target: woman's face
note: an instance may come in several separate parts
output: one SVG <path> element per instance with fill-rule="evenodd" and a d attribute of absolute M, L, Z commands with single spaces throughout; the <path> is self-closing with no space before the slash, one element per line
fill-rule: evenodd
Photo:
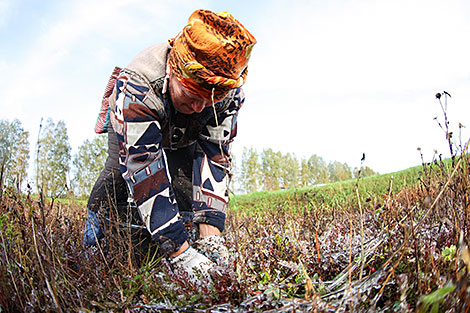
<path fill-rule="evenodd" d="M 184 114 L 188 114 L 197 113 L 201 112 L 204 108 L 209 106 L 213 103 L 209 100 L 202 99 L 195 95 L 191 93 L 185 88 L 181 84 L 175 76 L 170 72 L 169 85 L 169 90 L 171 99 L 173 104 L 178 111 Z"/>

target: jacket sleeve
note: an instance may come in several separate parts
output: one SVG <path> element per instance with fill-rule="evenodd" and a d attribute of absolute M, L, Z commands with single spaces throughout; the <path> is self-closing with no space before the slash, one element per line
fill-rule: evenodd
<path fill-rule="evenodd" d="M 222 105 L 226 108 L 210 118 L 208 122 L 199 135 L 198 143 L 193 164 L 193 199 L 194 223 L 205 223 L 216 227 L 223 232 L 227 207 L 229 199 L 228 188 L 231 176 L 231 158 L 229 150 L 229 146 L 236 135 L 237 131 L 237 120 L 238 112 L 244 101 L 244 91 L 240 88 L 233 91 L 224 101 Z"/>
<path fill-rule="evenodd" d="M 145 225 L 152 236 L 160 242 L 160 249 L 169 253 L 176 251 L 187 238 L 187 234 L 184 225 L 179 216 L 178 209 L 170 182 L 165 156 L 161 144 L 162 139 L 161 126 L 161 119 L 158 113 L 157 102 L 152 94 L 152 90 L 146 82 L 138 77 L 122 71 L 117 80 L 115 90 L 113 94 L 115 98 L 114 112 L 114 127 L 119 141 L 120 149 L 119 161 L 122 175 L 128 185 L 129 191 L 135 202 Z"/>

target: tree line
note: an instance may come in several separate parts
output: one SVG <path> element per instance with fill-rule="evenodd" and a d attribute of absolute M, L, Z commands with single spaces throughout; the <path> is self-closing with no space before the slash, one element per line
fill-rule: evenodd
<path fill-rule="evenodd" d="M 289 153 L 283 154 L 278 151 L 274 151 L 270 148 L 264 149 L 260 152 L 253 148 L 248 148 L 243 148 L 241 165 L 235 174 L 234 188 L 238 191 L 246 193 L 263 190 L 276 190 L 286 188 L 294 188 L 318 185 L 356 178 L 360 175 L 363 177 L 379 174 L 368 167 L 358 168 L 353 168 L 346 163 L 342 163 L 338 161 L 331 161 L 327 163 L 323 158 L 317 155 L 313 155 L 307 158 L 298 159 L 294 154 Z"/>
<path fill-rule="evenodd" d="M 78 148 L 76 153 L 72 156 L 65 121 L 55 122 L 50 118 L 41 123 L 33 158 L 34 164 L 34 182 L 27 182 L 27 189 L 34 188 L 44 196 L 55 198 L 68 197 L 73 196 L 87 198 L 96 180 L 104 166 L 107 156 L 107 135 L 98 135 L 91 140 L 85 140 Z M 238 192 L 251 192 L 261 190 L 275 190 L 287 187 L 290 188 L 310 186 L 349 179 L 357 176 L 359 170 L 337 161 L 326 163 L 321 157 L 314 155 L 309 158 L 298 159 L 294 154 L 277 152 L 270 149 L 265 149 L 259 153 L 255 148 L 244 148 L 240 165 L 235 161 L 235 174 L 232 180 L 232 184 Z M 28 177 L 30 154 L 29 132 L 25 130 L 18 118 L 11 121 L 0 119 L 0 196 L 5 187 L 13 187 L 21 190 Z M 362 176 L 377 174 L 367 167 L 362 169 Z"/>
<path fill-rule="evenodd" d="M 65 121 L 60 121 L 56 123 L 49 117 L 45 122 L 41 121 L 39 128 L 39 132 L 33 157 L 34 167 L 34 175 L 28 177 L 28 172 L 30 157 L 30 151 L 29 132 L 25 130 L 18 118 L 12 121 L 0 120 L 0 195 L 6 187 L 12 187 L 21 190 L 25 187 L 31 191 L 34 187 L 43 197 L 59 198 L 72 196 L 83 197 L 88 196 L 95 181 L 104 166 L 107 154 L 107 136 L 101 135 L 91 140 L 85 140 L 72 157 Z M 22 186 L 29 178 L 34 181 L 27 182 L 27 186 Z"/>

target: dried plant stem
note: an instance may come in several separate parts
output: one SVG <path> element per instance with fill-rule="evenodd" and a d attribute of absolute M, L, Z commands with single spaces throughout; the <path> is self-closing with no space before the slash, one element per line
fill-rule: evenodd
<path fill-rule="evenodd" d="M 392 194 L 393 182 L 394 176 L 392 175 L 391 177 L 389 189 L 389 192 L 387 200 L 387 204 L 389 211 L 391 210 L 390 203 Z"/>
<path fill-rule="evenodd" d="M 321 259 L 320 254 L 320 248 L 319 243 L 317 230 L 315 228 L 315 238 L 316 242 L 317 258 L 317 259 L 320 264 Z"/>
<path fill-rule="evenodd" d="M 421 224 L 433 209 L 447 188 L 458 169 L 463 158 L 459 158 L 459 159 L 453 170 L 451 174 L 435 199 L 431 205 L 421 217 L 420 219 L 413 227 L 415 231 L 419 228 Z M 394 270 L 401 260 L 405 252 L 403 249 L 402 254 L 392 269 L 388 277 L 384 282 L 382 287 L 378 295 L 380 295 L 389 279 L 393 274 Z M 406 237 L 401 247 L 394 252 L 384 264 L 383 267 L 385 267 L 391 260 L 395 256 L 397 252 L 402 250 L 408 243 L 408 237 Z M 462 154 L 463 155 L 465 154 L 470 142 L 469 140 L 466 145 L 464 150 Z"/>
<path fill-rule="evenodd" d="M 0 202 L 2 202 L 3 198 L 3 180 L 4 172 L 5 168 L 6 158 L 3 158 L 2 165 L 1 164 L 0 181 Z"/>
<path fill-rule="evenodd" d="M 362 278 L 363 271 L 364 265 L 364 233 L 363 214 L 362 206 L 361 204 L 359 194 L 357 184 L 356 187 L 356 192 L 357 198 L 360 214 L 360 218 L 361 242 L 361 255 L 360 259 L 361 265 L 359 276 L 359 280 L 363 279 Z"/>
<path fill-rule="evenodd" d="M 452 163 L 454 166 L 454 159 L 455 157 L 453 149 L 452 138 L 452 134 L 449 130 L 449 124 L 447 114 L 447 99 L 448 93 L 444 91 L 445 99 L 445 108 L 442 104 L 441 98 L 438 99 L 444 116 L 445 129 L 443 128 L 446 134 L 446 138 L 448 143 L 450 152 L 452 159 Z"/>
<path fill-rule="evenodd" d="M 405 254 L 406 250 L 403 249 L 402 253 L 399 258 L 397 262 L 395 264 L 390 270 L 390 272 L 389 274 L 382 285 L 382 286 L 380 290 L 375 299 L 376 299 L 374 306 L 375 306 L 377 302 L 380 298 L 383 291 L 389 280 L 393 275 L 396 268 L 400 263 L 402 259 Z M 405 244 L 407 241 L 407 237 L 405 240 Z M 405 246 L 403 244 L 403 246 L 401 248 Z"/>
<path fill-rule="evenodd" d="M 352 270 L 351 272 L 352 264 L 352 246 L 353 230 L 353 226 L 351 218 L 349 221 L 350 223 L 350 231 L 349 250 L 349 256 L 348 275 L 349 283 L 350 297 L 352 298 L 353 294 L 352 289 L 352 282 L 351 284 L 352 278 Z M 351 300 L 351 310 L 353 306 L 353 302 L 352 299 Z"/>
<path fill-rule="evenodd" d="M 62 310 L 56 295 L 51 285 L 50 284 L 44 269 L 41 258 L 39 254 L 38 246 L 36 238 L 36 233 L 34 225 L 34 221 L 35 220 L 31 219 L 32 227 L 32 231 L 33 239 L 36 255 L 37 256 L 41 271 L 44 277 L 46 284 L 48 290 L 53 300 L 55 305 L 59 312 L 62 312 Z"/>
<path fill-rule="evenodd" d="M 10 268 L 11 266 L 11 265 L 8 258 L 8 254 L 5 248 L 6 246 L 2 231 L 0 234 L 2 241 L 4 251 L 7 263 Z M 19 295 L 20 294 L 17 287 L 15 280 L 11 271 L 8 271 L 11 277 L 11 281 L 12 281 L 17 294 Z M 22 301 L 21 302 L 21 307 L 24 308 L 24 306 L 23 301 Z M 21 297 L 18 298 L 21 300 Z"/>
<path fill-rule="evenodd" d="M 437 196 L 434 200 L 430 207 L 427 209 L 425 213 L 418 222 L 415 227 L 418 227 L 424 219 L 425 219 L 435 206 L 442 195 L 449 185 L 453 177 L 457 171 L 460 166 L 461 162 L 463 158 L 461 156 L 458 161 L 453 170 L 451 174 Z M 466 144 L 464 151 L 462 153 L 464 156 L 468 148 L 470 141 Z"/>
<path fill-rule="evenodd" d="M 119 284 L 118 284 L 114 275 L 111 276 L 114 284 L 119 291 L 121 297 L 121 301 L 125 302 L 124 301 L 124 296 L 123 291 Z M 110 267 L 107 261 L 106 262 L 106 258 L 99 242 L 97 242 L 97 246 L 103 259 L 105 264 L 108 269 L 109 271 L 110 269 Z M 94 228 L 92 227 L 94 237 L 97 238 L 97 235 Z"/>

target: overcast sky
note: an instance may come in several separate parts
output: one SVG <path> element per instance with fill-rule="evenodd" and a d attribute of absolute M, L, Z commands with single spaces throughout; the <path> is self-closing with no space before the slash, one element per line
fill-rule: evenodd
<path fill-rule="evenodd" d="M 258 41 L 253 51 L 245 87 L 246 101 L 239 115 L 238 135 L 232 147 L 235 157 L 240 159 L 243 146 L 293 153 L 300 159 L 316 154 L 328 161 L 346 162 L 353 167 L 359 166 L 362 153 L 366 154 L 365 165 L 383 174 L 421 164 L 418 147 L 422 148 L 425 160 L 431 160 L 436 149 L 448 157 L 445 135 L 433 118 L 442 116 L 441 109 L 434 95 L 446 89 L 452 96 L 448 103 L 450 126 L 458 138 L 458 124 L 462 122 L 462 143 L 470 139 L 470 0 L 398 0 L 276 1 L 118 0 L 42 1 L 0 0 L 0 100 L 1 119 L 18 118 L 30 133 L 30 141 L 34 148 L 41 118 L 66 121 L 73 154 L 83 141 L 94 137 L 93 131 L 105 85 L 114 66 L 126 66 L 138 52 L 150 45 L 164 41 L 176 35 L 187 22 L 189 15 L 198 8 L 230 12 L 248 28 Z"/>

